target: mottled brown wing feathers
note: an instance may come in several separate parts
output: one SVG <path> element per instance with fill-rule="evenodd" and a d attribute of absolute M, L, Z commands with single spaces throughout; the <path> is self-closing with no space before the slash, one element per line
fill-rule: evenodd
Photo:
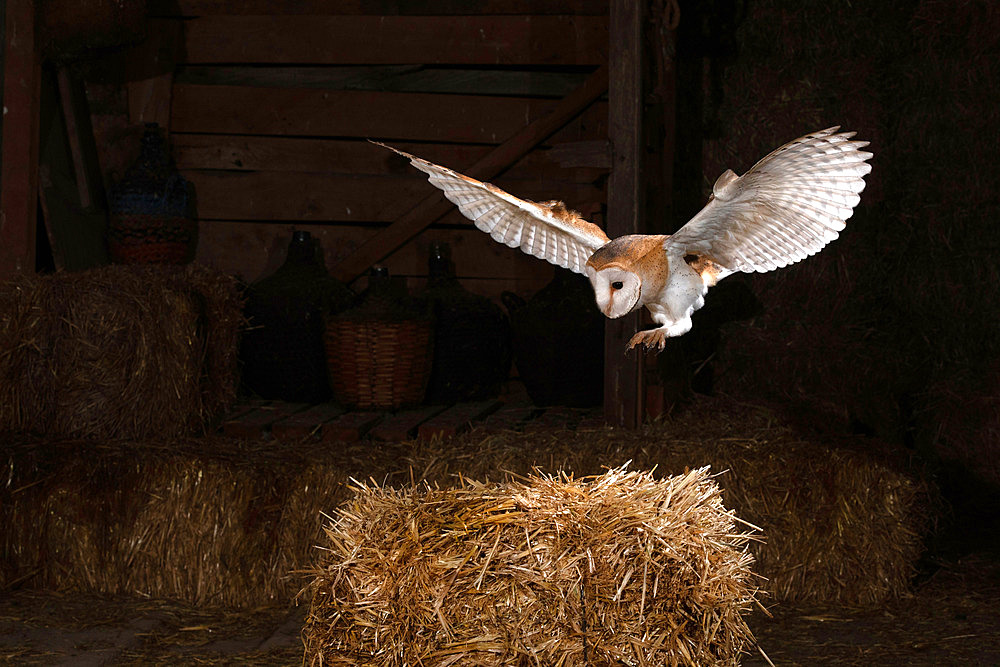
<path fill-rule="evenodd" d="M 389 149 L 408 159 L 413 166 L 427 174 L 430 182 L 441 190 L 477 228 L 487 233 L 494 239 L 511 247 L 517 247 L 526 253 L 581 274 L 591 254 L 609 241 L 605 232 L 556 201 L 538 203 L 518 198 L 488 183 L 484 183 L 381 143 L 371 142 Z"/>

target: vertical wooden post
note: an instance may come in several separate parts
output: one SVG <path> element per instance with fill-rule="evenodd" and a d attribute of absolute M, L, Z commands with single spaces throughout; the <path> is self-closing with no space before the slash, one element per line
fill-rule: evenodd
<path fill-rule="evenodd" d="M 35 254 L 37 206 L 39 97 L 40 91 L 40 61 L 35 38 L 35 4 L 33 0 L 6 0 L 5 7 L 3 57 L 3 117 L 0 162 L 0 277 L 35 270 Z"/>
<path fill-rule="evenodd" d="M 609 127 L 612 152 L 612 169 L 609 181 L 607 231 L 610 238 L 642 232 L 640 216 L 644 209 L 641 162 L 643 30 L 644 0 L 610 0 L 609 95 Z M 638 351 L 625 353 L 625 344 L 640 325 L 639 315 L 635 313 L 607 322 L 605 337 L 605 385 L 604 408 L 605 420 L 612 424 L 633 428 L 642 423 L 642 354 Z"/>

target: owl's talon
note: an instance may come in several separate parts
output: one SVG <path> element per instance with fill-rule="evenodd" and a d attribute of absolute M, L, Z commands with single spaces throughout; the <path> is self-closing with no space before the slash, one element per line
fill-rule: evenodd
<path fill-rule="evenodd" d="M 656 347 L 660 350 L 664 349 L 667 337 L 665 329 L 661 328 L 646 330 L 637 332 L 630 340 L 626 348 L 630 350 L 640 343 L 644 345 L 647 350 Z"/>

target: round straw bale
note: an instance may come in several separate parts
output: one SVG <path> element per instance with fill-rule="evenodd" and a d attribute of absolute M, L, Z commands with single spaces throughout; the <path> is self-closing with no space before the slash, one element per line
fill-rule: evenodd
<path fill-rule="evenodd" d="M 705 468 L 657 481 L 650 472 L 627 471 L 624 466 L 593 477 L 531 475 L 526 481 L 486 484 L 463 480 L 460 486 L 441 489 L 426 484 L 401 490 L 358 483 L 354 498 L 340 507 L 327 531 L 326 556 L 315 570 L 310 611 L 304 634 L 308 664 L 394 665 L 645 664 L 735 664 L 754 641 L 743 616 L 755 602 L 758 592 L 747 545 L 756 533 L 722 505 L 720 490 Z"/>

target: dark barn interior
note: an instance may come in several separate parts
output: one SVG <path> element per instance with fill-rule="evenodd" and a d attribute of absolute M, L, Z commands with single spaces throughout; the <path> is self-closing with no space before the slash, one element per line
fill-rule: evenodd
<path fill-rule="evenodd" d="M 0 184 L 0 659 L 4 664 L 506 665 L 775 664 L 1000 664 L 1000 337 L 1000 231 L 1000 6 L 988 0 L 908 0 L 892 3 L 761 0 L 441 0 L 6 0 L 0 19 L 3 58 Z M 535 201 L 558 199 L 614 236 L 674 233 L 704 206 L 720 173 L 744 170 L 794 137 L 836 125 L 870 143 L 872 171 L 845 231 L 821 253 L 777 272 L 734 274 L 710 290 L 689 334 L 669 339 L 663 352 L 625 350 L 649 314 L 605 319 L 585 278 L 495 242 L 475 227 L 404 159 L 370 141 L 385 143 Z"/>

